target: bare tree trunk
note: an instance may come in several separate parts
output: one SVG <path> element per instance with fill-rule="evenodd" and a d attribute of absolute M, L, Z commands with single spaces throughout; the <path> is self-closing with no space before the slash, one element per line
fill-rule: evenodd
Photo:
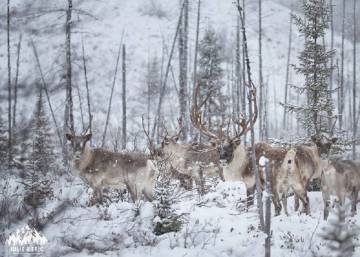
<path fill-rule="evenodd" d="M 242 101 L 241 99 L 242 106 L 242 110 L 241 110 L 243 114 L 245 119 L 246 119 L 246 108 L 247 110 L 246 103 L 246 66 L 245 53 L 245 49 L 244 44 L 245 46 L 244 38 L 242 37 L 242 80 Z M 246 11 L 245 0 L 242 1 L 243 8 L 242 6 L 243 19 L 240 21 L 242 22 L 241 26 L 244 27 L 245 27 L 246 23 Z M 243 139 L 245 146 L 247 143 L 247 136 L 245 132 L 244 135 L 244 141 Z M 240 20 L 240 15 L 239 18 Z"/>
<path fill-rule="evenodd" d="M 197 16 L 196 31 L 195 45 L 194 58 L 194 70 L 193 87 L 193 91 L 192 89 L 193 94 L 196 87 L 197 79 L 197 66 L 199 42 L 199 31 L 201 12 L 201 0 L 198 0 Z"/>
<path fill-rule="evenodd" d="M 330 0 L 330 28 L 331 32 L 330 47 L 332 51 L 334 48 L 334 29 L 333 12 L 333 0 Z M 330 92 L 333 88 L 333 71 L 334 61 L 334 57 L 335 56 L 331 55 L 330 64 L 330 86 Z"/>
<path fill-rule="evenodd" d="M 54 113 L 54 110 L 51 103 L 47 85 L 45 81 L 45 79 L 42 70 L 39 58 L 35 44 L 33 40 L 31 38 L 31 42 L 33 49 L 34 55 L 36 60 L 39 71 L 41 77 L 43 89 L 44 89 L 49 107 L 54 124 L 59 138 L 59 142 L 62 147 L 64 145 L 57 121 Z"/>
<path fill-rule="evenodd" d="M 259 46 L 259 92 L 259 140 L 263 140 L 264 135 L 263 124 L 263 83 L 262 64 L 262 0 L 258 0 L 259 8 L 259 36 L 258 40 Z"/>
<path fill-rule="evenodd" d="M 187 99 L 188 95 L 187 88 L 187 54 L 188 48 L 187 50 L 188 38 L 188 14 L 189 4 L 188 0 L 184 0 L 184 6 L 183 17 L 182 22 L 179 29 L 179 70 L 180 68 L 179 77 L 179 92 L 180 112 L 180 116 L 184 119 L 184 124 L 182 132 L 182 137 L 185 141 L 187 139 L 188 129 L 188 120 L 187 116 L 188 110 L 188 103 Z"/>
<path fill-rule="evenodd" d="M 181 25 L 185 2 L 184 2 L 180 11 L 180 13 L 178 21 L 177 26 L 172 45 L 165 73 L 165 75 L 160 92 L 158 105 L 157 108 L 157 114 L 156 112 L 157 117 L 157 121 L 155 122 L 154 123 L 151 136 L 153 139 L 156 131 L 156 126 L 160 127 L 161 113 L 161 109 L 164 96 L 167 82 L 168 76 L 170 70 L 171 62 L 173 55 L 174 50 L 176 41 L 179 31 L 180 25 Z"/>
<path fill-rule="evenodd" d="M 356 134 L 357 130 L 356 117 L 356 54 L 357 56 L 356 47 L 357 40 L 356 33 L 356 1 L 358 0 L 354 0 L 353 3 L 353 101 L 352 105 L 353 109 L 352 113 L 353 117 L 353 143 L 352 152 L 353 158 L 355 161 L 356 157 Z"/>
<path fill-rule="evenodd" d="M 289 36 L 288 43 L 287 62 L 286 70 L 285 87 L 284 100 L 284 104 L 287 105 L 288 101 L 289 76 L 290 68 L 291 49 L 292 45 L 292 33 L 293 13 L 293 0 L 291 0 L 291 4 L 290 21 Z M 287 112 L 286 108 L 284 108 L 283 119 L 283 130 L 286 131 L 287 127 Z"/>
<path fill-rule="evenodd" d="M 126 98 L 126 47 L 124 43 L 122 50 L 122 112 L 123 110 L 122 117 L 122 148 L 123 150 L 126 149 L 127 139 L 127 133 L 126 135 L 127 129 L 127 113 L 126 109 L 127 105 Z"/>
<path fill-rule="evenodd" d="M 7 45 L 8 75 L 8 163 L 10 167 L 12 160 L 12 123 L 11 125 L 12 119 L 12 109 L 11 111 L 12 105 L 12 97 L 11 76 L 11 67 L 10 46 L 10 0 L 8 0 L 7 3 Z"/>
<path fill-rule="evenodd" d="M 267 236 L 266 235 L 265 244 L 265 257 L 270 257 L 271 255 L 271 204 L 272 198 L 270 173 L 268 160 L 266 163 L 265 169 L 266 183 L 266 204 L 265 223 L 265 232 Z"/>
<path fill-rule="evenodd" d="M 82 125 L 82 129 L 84 132 L 85 128 L 84 117 L 83 111 L 82 100 L 80 90 L 78 85 L 76 83 L 75 87 L 77 91 L 78 98 L 80 111 Z"/>
<path fill-rule="evenodd" d="M 20 67 L 20 54 L 21 50 L 22 34 L 20 34 L 19 39 L 19 41 L 17 47 L 17 54 L 16 67 L 16 71 L 14 87 L 14 100 L 12 116 L 13 121 L 12 122 L 12 128 L 15 129 L 16 127 L 16 120 L 17 102 L 18 84 L 19 71 Z"/>
<path fill-rule="evenodd" d="M 91 107 L 90 94 L 89 90 L 87 74 L 87 70 L 85 54 L 85 50 L 84 46 L 83 37 L 82 38 L 82 56 L 84 75 L 85 83 L 87 98 L 88 116 L 88 127 L 90 134 L 92 130 L 92 120 Z"/>
<path fill-rule="evenodd" d="M 66 115 L 66 119 L 64 122 L 66 123 L 66 127 L 70 128 L 70 132 L 74 135 L 75 131 L 73 112 L 73 106 L 72 85 L 72 73 L 71 52 L 71 40 L 72 8 L 72 0 L 68 0 L 68 8 L 66 12 L 66 27 L 65 25 L 66 33 L 66 85 L 67 95 L 66 104 L 66 108 L 68 112 Z"/>
<path fill-rule="evenodd" d="M 246 66 L 249 90 L 248 95 L 249 112 L 250 118 L 251 144 L 252 151 L 251 155 L 252 161 L 252 165 L 255 175 L 256 186 L 257 196 L 257 202 L 259 214 L 260 226 L 262 231 L 265 231 L 264 216 L 263 210 L 262 195 L 260 182 L 260 178 L 258 168 L 256 164 L 255 147 L 255 133 L 254 129 L 253 110 L 253 101 L 254 101 L 253 97 L 256 97 L 256 90 L 254 85 L 252 81 L 251 75 L 250 62 L 248 54 L 247 41 L 246 36 L 246 32 L 244 24 L 243 10 L 240 5 L 240 0 L 237 0 L 237 7 L 240 17 L 242 29 L 242 33 L 244 45 L 244 49 L 246 62 Z"/>
<path fill-rule="evenodd" d="M 234 102 L 235 108 L 234 113 L 234 117 L 239 118 L 240 116 L 240 97 L 241 99 L 240 91 L 242 79 L 241 74 L 241 65 L 240 46 L 240 21 L 239 17 L 237 17 L 236 36 L 236 50 L 235 69 L 236 76 L 235 83 L 235 94 L 236 98 Z M 236 129 L 240 129 L 239 127 Z"/>
<path fill-rule="evenodd" d="M 108 125 L 111 111 L 112 102 L 113 94 L 116 82 L 117 75 L 119 62 L 121 53 L 122 41 L 123 38 L 121 38 L 121 42 L 119 46 L 116 62 L 115 68 L 113 81 L 111 89 L 109 101 L 107 113 L 106 119 L 105 126 L 103 134 L 101 147 L 104 147 L 106 138 Z"/>
<path fill-rule="evenodd" d="M 340 94 L 339 101 L 340 99 L 339 106 L 339 116 L 340 114 L 339 121 L 339 128 L 342 129 L 343 127 L 344 99 L 344 50 L 345 30 L 345 16 L 346 0 L 343 0 L 342 27 L 342 32 L 341 51 L 341 61 L 340 88 Z"/>

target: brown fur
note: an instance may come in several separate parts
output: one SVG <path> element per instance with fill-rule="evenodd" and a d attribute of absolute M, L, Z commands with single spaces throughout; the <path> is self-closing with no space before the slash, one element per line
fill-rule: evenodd
<path fill-rule="evenodd" d="M 327 219 L 329 213 L 330 201 L 330 196 L 333 195 L 337 196 L 340 206 L 344 204 L 346 196 L 350 197 L 352 202 L 351 213 L 353 217 L 356 212 L 356 206 L 359 192 L 360 188 L 360 161 L 341 160 L 339 161 L 332 161 L 334 162 L 325 161 L 323 166 L 321 180 L 322 189 L 324 204 L 324 219 Z"/>
<path fill-rule="evenodd" d="M 138 153 L 116 153 L 102 149 L 91 149 L 88 141 L 92 135 L 80 136 L 67 135 L 68 140 L 72 141 L 74 147 L 73 164 L 74 169 L 77 171 L 79 176 L 89 183 L 89 184 L 95 191 L 98 200 L 102 201 L 102 192 L 104 187 L 126 187 L 130 193 L 133 200 L 139 200 L 143 193 L 147 199 L 151 201 L 153 196 L 154 179 L 155 173 L 155 168 L 153 164 L 145 155 Z"/>

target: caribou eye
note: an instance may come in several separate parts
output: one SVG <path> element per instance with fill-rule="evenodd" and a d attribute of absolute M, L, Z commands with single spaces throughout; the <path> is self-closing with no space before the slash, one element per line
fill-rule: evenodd
<path fill-rule="evenodd" d="M 288 160 L 288 164 L 291 164 L 293 162 L 290 160 Z"/>

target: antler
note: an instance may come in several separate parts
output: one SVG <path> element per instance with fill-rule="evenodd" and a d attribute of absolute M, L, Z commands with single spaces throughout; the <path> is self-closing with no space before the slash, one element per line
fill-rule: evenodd
<path fill-rule="evenodd" d="M 235 137 L 232 139 L 239 138 L 250 130 L 250 124 L 252 119 L 252 124 L 255 124 L 258 114 L 258 110 L 256 96 L 256 89 L 253 84 L 251 85 L 248 84 L 246 85 L 249 89 L 249 95 L 248 97 L 251 102 L 252 105 L 253 103 L 253 113 L 251 118 L 250 116 L 248 120 L 246 120 L 242 115 L 242 118 L 241 119 L 237 119 L 233 118 L 233 122 L 238 125 L 241 129 L 241 131 L 236 133 Z"/>
<path fill-rule="evenodd" d="M 213 133 L 209 131 L 210 130 L 206 127 L 206 123 L 203 120 L 201 109 L 204 104 L 206 103 L 209 98 L 211 94 L 211 92 L 209 92 L 205 98 L 201 103 L 199 106 L 198 99 L 198 98 L 200 94 L 200 83 L 197 83 L 196 89 L 195 90 L 193 99 L 193 103 L 190 114 L 190 118 L 193 125 L 199 132 L 207 136 L 216 140 L 220 140 L 220 137 Z"/>
<path fill-rule="evenodd" d="M 151 155 L 154 156 L 154 155 L 156 151 L 155 146 L 152 139 L 150 138 L 149 133 L 145 128 L 144 121 L 144 117 L 142 114 L 142 125 L 144 133 L 146 136 L 148 140 L 149 146 L 149 150 Z"/>

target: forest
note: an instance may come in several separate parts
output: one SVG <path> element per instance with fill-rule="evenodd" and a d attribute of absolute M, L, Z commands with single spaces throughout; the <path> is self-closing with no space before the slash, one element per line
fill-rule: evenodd
<path fill-rule="evenodd" d="M 354 0 L 69 0 L 46 1 L 3 0 L 0 5 L 0 129 L 0 256 L 210 256 L 343 257 L 360 256 L 359 246 L 360 222 L 357 210 L 360 187 L 360 134 L 358 130 L 360 114 L 358 63 L 360 59 L 357 51 L 360 39 L 360 1 Z"/>

